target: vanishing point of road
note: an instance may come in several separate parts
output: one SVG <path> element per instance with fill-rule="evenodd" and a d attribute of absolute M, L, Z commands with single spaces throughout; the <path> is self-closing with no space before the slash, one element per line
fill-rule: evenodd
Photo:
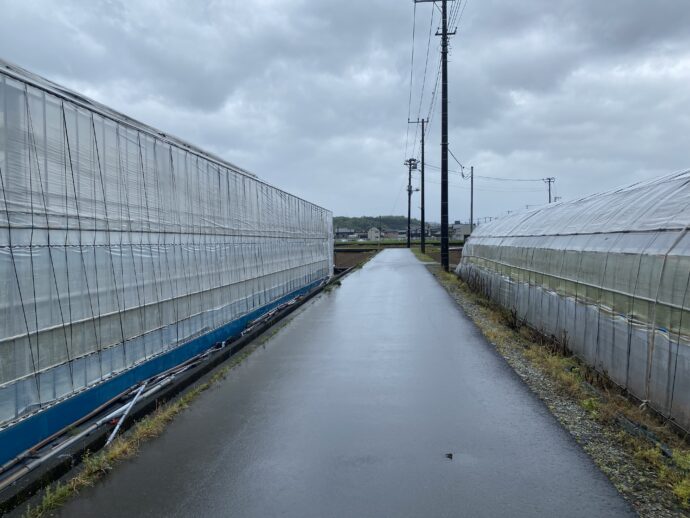
<path fill-rule="evenodd" d="M 388 249 L 343 280 L 342 286 L 307 303 L 281 330 L 175 420 L 161 437 L 145 445 L 137 458 L 123 463 L 95 487 L 83 492 L 62 511 L 61 516 L 127 516 L 166 517 L 211 516 L 256 517 L 422 517 L 451 516 L 483 517 L 524 516 L 558 517 L 631 516 L 635 514 L 597 467 L 499 356 L 426 269 L 408 250 Z"/>

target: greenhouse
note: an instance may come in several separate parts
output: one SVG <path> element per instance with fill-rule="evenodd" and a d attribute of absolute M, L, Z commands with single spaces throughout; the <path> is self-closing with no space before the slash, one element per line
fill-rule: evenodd
<path fill-rule="evenodd" d="M 690 171 L 605 193 L 510 215 L 479 226 L 468 240 L 456 272 L 474 288 L 514 313 L 520 321 L 560 341 L 575 355 L 685 430 L 690 430 L 690 258 Z"/>
<path fill-rule="evenodd" d="M 181 362 L 220 341 L 239 333 L 251 320 L 318 285 L 333 273 L 332 213 L 267 184 L 238 167 L 9 64 L 0 62 L 0 339 L 0 435 L 0 465 L 11 452 L 6 448 L 38 439 L 73 420 L 132 385 Z M 59 412 L 47 413 L 63 402 Z"/>

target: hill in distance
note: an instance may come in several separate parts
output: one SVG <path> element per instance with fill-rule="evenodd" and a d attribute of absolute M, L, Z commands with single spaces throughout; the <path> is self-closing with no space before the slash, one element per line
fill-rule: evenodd
<path fill-rule="evenodd" d="M 374 227 L 382 227 L 383 230 L 407 230 L 407 216 L 395 216 L 389 215 L 387 216 L 368 216 L 354 217 L 334 216 L 333 221 L 333 229 L 342 228 L 354 229 L 355 232 L 365 232 Z M 413 218 L 411 221 L 411 226 L 418 226 L 422 223 L 417 219 Z"/>

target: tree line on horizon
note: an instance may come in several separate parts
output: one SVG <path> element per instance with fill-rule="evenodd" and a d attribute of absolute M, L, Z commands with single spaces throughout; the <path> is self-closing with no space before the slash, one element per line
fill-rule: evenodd
<path fill-rule="evenodd" d="M 379 216 L 375 217 L 367 216 L 356 217 L 334 216 L 333 221 L 333 229 L 344 228 L 352 229 L 356 232 L 367 232 L 371 227 L 381 228 L 384 230 L 403 230 L 407 229 L 407 216 L 397 216 L 389 215 L 387 216 Z M 417 218 L 412 218 L 411 222 L 412 226 L 420 226 L 421 222 Z"/>

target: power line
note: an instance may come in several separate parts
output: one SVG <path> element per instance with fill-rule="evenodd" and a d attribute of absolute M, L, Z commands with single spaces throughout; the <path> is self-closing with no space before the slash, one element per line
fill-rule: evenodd
<path fill-rule="evenodd" d="M 461 20 L 468 2 L 470 0 L 466 0 L 463 2 L 460 0 L 455 4 L 454 8 L 455 8 L 451 16 L 450 26 L 456 25 L 456 29 L 459 25 Z"/>
<path fill-rule="evenodd" d="M 540 178 L 539 179 L 511 178 L 493 177 L 487 176 L 475 175 L 475 178 L 480 178 L 488 180 L 499 181 L 523 182 L 540 182 L 544 180 Z"/>
<path fill-rule="evenodd" d="M 475 178 L 479 178 L 487 180 L 498 181 L 521 182 L 543 182 L 545 178 L 513 178 L 497 177 L 481 175 L 476 175 L 475 173 Z M 440 170 L 441 168 L 436 165 L 427 163 L 426 166 L 435 170 Z M 449 173 L 460 175 L 464 177 L 466 176 L 460 171 L 449 170 Z M 465 168 L 464 166 L 461 167 Z"/>
<path fill-rule="evenodd" d="M 517 192 L 524 193 L 541 193 L 544 192 L 540 189 L 523 189 L 507 188 L 505 189 L 487 188 L 478 187 L 474 186 L 475 191 L 488 192 L 494 192 L 513 193 Z M 449 186 L 462 190 L 469 191 L 471 187 L 466 187 L 464 184 L 455 182 L 449 182 Z M 438 181 L 427 179 L 426 178 L 425 182 L 430 183 L 437 185 L 441 185 L 442 184 Z M 475 174 L 475 178 L 477 177 Z"/>
<path fill-rule="evenodd" d="M 449 20 L 448 24 L 449 28 L 452 27 L 455 22 L 455 19 L 459 10 L 461 3 L 462 5 L 462 0 L 458 0 L 451 6 L 451 10 L 449 14 Z"/>
<path fill-rule="evenodd" d="M 433 117 L 435 110 L 438 89 L 440 80 L 441 70 L 441 59 L 439 59 L 436 74 L 436 76 L 427 114 L 427 120 L 429 120 L 429 124 L 427 127 L 427 135 L 431 130 L 432 126 L 431 121 L 433 121 Z M 469 0 L 465 0 L 465 3 L 460 2 L 454 3 L 455 11 L 455 15 L 459 10 L 459 15 L 449 24 L 451 25 L 457 21 L 458 27 L 463 16 Z M 440 11 L 440 9 L 436 3 L 433 5 Z M 462 9 L 460 9 L 460 5 L 462 5 Z"/>
<path fill-rule="evenodd" d="M 438 89 L 440 83 L 441 71 L 441 57 L 438 60 L 438 65 L 436 73 L 435 85 L 432 94 L 427 115 L 427 119 L 430 123 L 427 127 L 427 131 L 429 131 L 431 127 L 431 123 L 435 111 Z"/>
<path fill-rule="evenodd" d="M 410 73 L 409 90 L 408 109 L 408 113 L 407 118 L 410 119 L 412 102 L 413 84 L 414 61 L 415 49 L 416 18 L 416 1 L 413 8 L 413 18 L 412 39 L 411 58 Z M 409 147 L 409 124 L 406 131 L 405 146 L 405 151 L 404 156 L 407 156 Z"/>
<path fill-rule="evenodd" d="M 465 166 L 459 161 L 450 148 L 448 150 L 450 154 L 457 164 L 460 165 L 461 169 L 461 170 L 465 168 Z"/>
<path fill-rule="evenodd" d="M 465 8 L 466 8 L 469 1 L 470 0 L 465 0 L 464 4 L 461 11 L 460 12 L 459 18 L 457 20 L 457 25 L 459 26 L 462 20 L 463 14 L 464 16 Z"/>
<path fill-rule="evenodd" d="M 426 82 L 429 60 L 431 44 L 433 32 L 434 12 L 432 9 L 429 29 L 427 46 L 425 63 L 424 74 L 418 110 L 417 119 L 421 115 L 421 111 Z"/>
<path fill-rule="evenodd" d="M 419 100 L 417 116 L 417 120 L 420 120 L 421 111 L 426 87 L 428 68 L 431 44 L 433 32 L 434 12 L 432 9 L 431 13 L 428 37 L 424 70 L 422 85 Z M 413 143 L 413 149 L 412 156 L 416 155 L 416 149 L 418 126 L 415 126 L 415 133 Z M 424 128 L 422 128 L 423 132 Z"/>

